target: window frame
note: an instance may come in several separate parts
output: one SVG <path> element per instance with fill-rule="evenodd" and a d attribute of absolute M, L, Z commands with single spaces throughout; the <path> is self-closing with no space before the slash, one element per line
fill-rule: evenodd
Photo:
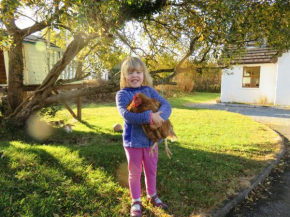
<path fill-rule="evenodd" d="M 261 67 L 259 66 L 246 66 L 248 67 L 243 67 L 242 78 L 242 88 L 258 88 L 260 87 L 260 83 Z M 245 73 L 246 69 L 252 69 L 255 68 L 257 69 L 258 67 L 259 73 L 258 75 L 255 75 L 245 76 Z M 244 84 L 244 78 L 250 78 L 250 80 L 253 78 L 258 78 L 258 86 L 256 85 L 251 85 L 251 82 L 250 84 L 246 83 L 248 84 Z"/>

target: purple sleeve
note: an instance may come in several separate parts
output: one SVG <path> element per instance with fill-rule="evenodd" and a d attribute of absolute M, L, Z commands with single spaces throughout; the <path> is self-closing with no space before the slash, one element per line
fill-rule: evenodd
<path fill-rule="evenodd" d="M 138 125 L 145 124 L 149 124 L 150 122 L 150 114 L 153 111 L 149 110 L 142 113 L 134 113 L 130 112 L 127 110 L 127 106 L 132 99 L 129 99 L 129 95 L 124 91 L 120 90 L 122 91 L 118 91 L 116 95 L 116 100 L 117 108 L 122 117 L 126 120 L 125 121 L 131 124 L 140 124 Z"/>
<path fill-rule="evenodd" d="M 156 90 L 151 87 L 150 88 L 151 97 L 156 99 L 157 100 L 161 103 L 161 106 L 158 111 L 162 111 L 162 113 L 160 115 L 165 121 L 170 117 L 172 110 L 171 106 L 168 101 L 161 96 Z"/>

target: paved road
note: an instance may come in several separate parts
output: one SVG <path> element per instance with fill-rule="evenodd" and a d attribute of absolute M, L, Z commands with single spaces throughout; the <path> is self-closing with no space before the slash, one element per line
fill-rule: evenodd
<path fill-rule="evenodd" d="M 236 209 L 229 213 L 227 217 L 290 217 L 290 158 L 289 149 L 287 149 L 285 156 L 283 160 L 285 163 L 284 171 L 279 174 L 270 174 L 273 183 L 270 189 L 264 192 L 261 198 L 259 198 L 258 202 L 252 203 L 243 203 Z M 220 104 L 210 103 L 208 104 L 191 104 L 188 106 L 207 109 L 226 110 L 226 111 L 239 113 L 253 118 L 254 120 L 267 125 L 282 134 L 286 139 L 290 140 L 290 110 L 285 109 L 281 108 L 267 107 L 259 107 L 249 106 L 230 104 Z M 289 140 L 288 143 L 289 146 Z"/>

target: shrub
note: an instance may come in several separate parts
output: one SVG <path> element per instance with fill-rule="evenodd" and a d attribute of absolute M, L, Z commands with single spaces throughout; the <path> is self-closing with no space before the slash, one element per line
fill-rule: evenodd
<path fill-rule="evenodd" d="M 61 108 L 62 108 L 60 104 L 56 103 L 57 104 L 50 105 L 42 108 L 39 113 L 42 116 L 48 116 L 52 117 L 52 118 L 56 116 L 57 112 L 61 110 Z"/>

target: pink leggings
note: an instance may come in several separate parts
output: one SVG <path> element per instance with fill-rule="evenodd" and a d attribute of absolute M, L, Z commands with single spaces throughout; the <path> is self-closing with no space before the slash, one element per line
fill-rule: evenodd
<path fill-rule="evenodd" d="M 143 164 L 145 176 L 145 181 L 147 192 L 148 195 L 152 195 L 156 193 L 156 180 L 157 170 L 158 154 L 154 152 L 154 156 L 149 156 L 150 147 L 148 148 L 125 148 L 126 155 L 128 163 L 129 177 L 129 185 L 131 193 L 132 199 L 137 199 L 141 197 L 141 186 L 140 181 L 142 169 L 142 164 Z M 158 146 L 156 146 L 155 149 L 158 153 Z"/>

